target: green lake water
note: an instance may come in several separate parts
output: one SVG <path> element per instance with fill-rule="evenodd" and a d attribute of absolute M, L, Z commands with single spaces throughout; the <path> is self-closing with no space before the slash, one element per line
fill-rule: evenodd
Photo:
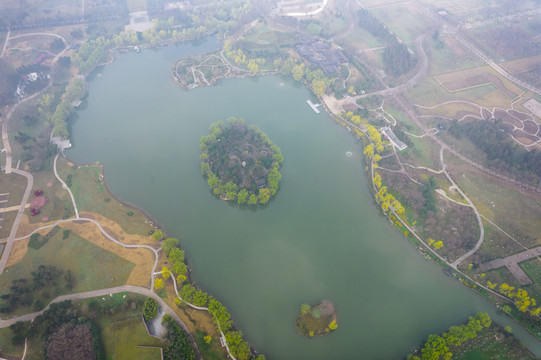
<path fill-rule="evenodd" d="M 72 127 L 74 146 L 66 155 L 79 163 L 101 162 L 105 167 L 105 179 L 112 192 L 120 199 L 140 206 L 165 228 L 169 235 L 180 238 L 192 270 L 192 277 L 201 287 L 224 303 L 249 342 L 270 359 L 400 359 L 431 333 L 439 332 L 479 311 L 488 312 L 494 320 L 513 327 L 515 334 L 539 355 L 541 346 L 514 322 L 497 314 L 491 305 L 455 280 L 444 275 L 439 267 L 423 258 L 409 242 L 380 213 L 373 200 L 363 168 L 361 144 L 342 127 L 336 125 L 325 112 L 317 114 L 305 103 L 307 99 L 317 100 L 301 85 L 280 76 L 225 80 L 216 86 L 187 91 L 175 86 L 170 75 L 172 63 L 183 56 L 209 51 L 217 46 L 214 40 L 195 46 L 189 44 L 121 55 L 111 64 L 100 70 L 103 76 L 92 79 L 89 84 L 89 94 Z M 213 197 L 200 173 L 198 142 L 201 136 L 207 134 L 209 125 L 232 116 L 244 118 L 267 134 L 281 149 L 285 158 L 279 192 L 269 205 L 255 209 L 241 208 Z M 327 336 L 308 339 L 296 334 L 294 322 L 302 303 L 315 304 L 323 299 L 334 301 L 338 315 L 338 330 Z"/>

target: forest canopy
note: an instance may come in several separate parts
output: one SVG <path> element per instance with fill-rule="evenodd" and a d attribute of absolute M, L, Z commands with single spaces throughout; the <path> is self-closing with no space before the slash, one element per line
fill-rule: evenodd
<path fill-rule="evenodd" d="M 210 126 L 210 134 L 200 139 L 201 157 L 201 171 L 214 195 L 226 200 L 236 201 L 240 204 L 266 204 L 272 197 L 276 195 L 281 177 L 279 170 L 283 157 L 278 146 L 272 143 L 268 136 L 255 127 L 247 125 L 243 119 L 230 118 L 226 123 L 220 121 Z"/>

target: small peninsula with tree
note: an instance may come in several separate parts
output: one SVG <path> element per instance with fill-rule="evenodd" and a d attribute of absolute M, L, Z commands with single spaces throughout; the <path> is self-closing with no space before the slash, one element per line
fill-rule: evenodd
<path fill-rule="evenodd" d="M 306 304 L 301 304 L 301 313 L 297 318 L 295 323 L 297 331 L 302 335 L 310 337 L 327 334 L 337 329 L 337 317 L 334 305 L 333 303 L 327 300 L 323 300 L 322 302 L 313 306 Z"/>
<path fill-rule="evenodd" d="M 283 157 L 278 146 L 272 143 L 266 135 L 254 126 L 247 125 L 243 119 L 231 118 L 225 123 L 220 121 L 210 126 L 210 134 L 200 139 L 201 157 L 201 171 L 214 195 L 219 196 L 221 199 L 235 201 L 239 204 L 255 205 L 268 203 L 271 197 L 276 195 L 281 177 L 279 170 Z"/>

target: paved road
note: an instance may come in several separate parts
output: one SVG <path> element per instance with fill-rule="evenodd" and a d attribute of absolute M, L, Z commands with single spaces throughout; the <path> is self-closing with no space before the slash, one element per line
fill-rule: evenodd
<path fill-rule="evenodd" d="M 417 66 L 417 71 L 411 78 L 401 85 L 391 88 L 387 87 L 383 90 L 378 91 L 356 96 L 348 97 L 339 100 L 335 100 L 336 104 L 342 107 L 348 104 L 356 104 L 356 100 L 376 95 L 383 96 L 393 96 L 410 89 L 423 80 L 428 74 L 429 64 L 428 57 L 423 47 L 423 43 L 427 35 L 428 34 L 424 34 L 415 39 L 415 44 L 416 52 L 419 58 L 419 62 Z M 382 78 L 379 82 L 383 83 Z"/>
<path fill-rule="evenodd" d="M 499 66 L 496 62 L 474 45 L 459 34 L 459 29 L 450 25 L 439 15 L 433 12 L 423 4 L 416 0 L 412 0 L 411 4 L 413 4 L 430 18 L 445 31 L 451 35 L 465 47 L 471 51 L 488 65 L 505 78 L 518 85 L 539 95 L 541 95 L 541 89 L 538 88 L 515 77 Z"/>
<path fill-rule="evenodd" d="M 186 325 L 167 303 L 151 290 L 141 287 L 129 285 L 115 287 L 80 293 L 64 295 L 58 297 L 54 299 L 41 311 L 4 320 L 0 320 L 0 328 L 4 328 L 20 321 L 30 321 L 42 314 L 49 308 L 51 304 L 69 300 L 79 300 L 110 295 L 125 292 L 135 293 L 155 299 L 163 310 L 166 313 L 173 317 L 177 323 L 179 323 L 187 334 L 197 355 L 198 359 L 202 359 L 201 355 L 198 349 L 194 339 Z"/>
<path fill-rule="evenodd" d="M 501 259 L 497 259 L 490 261 L 486 262 L 480 265 L 479 269 L 482 271 L 487 271 L 492 269 L 496 269 L 504 266 L 508 268 L 519 282 L 522 285 L 527 285 L 532 283 L 532 281 L 526 274 L 518 264 L 524 261 L 541 256 L 541 246 L 533 248 Z"/>
<path fill-rule="evenodd" d="M 4 56 L 5 51 L 9 40 L 10 35 L 10 31 L 8 28 L 8 30 L 5 41 L 3 46 L 2 51 L 0 54 L 0 57 Z"/>
<path fill-rule="evenodd" d="M 76 217 L 77 218 L 79 218 L 79 214 L 78 210 L 73 194 L 71 190 L 60 177 L 59 175 L 58 175 L 56 163 L 57 165 L 58 152 L 54 159 L 53 168 L 55 177 L 58 179 L 61 184 L 63 189 L 67 190 L 71 198 Z"/>
<path fill-rule="evenodd" d="M 477 209 L 473 203 L 454 181 L 448 173 L 443 158 L 444 147 L 441 147 L 440 152 L 440 161 L 442 165 L 444 174 L 452 185 L 466 201 L 473 210 L 477 219 L 479 226 L 480 230 L 480 234 L 479 239 L 474 248 L 469 251 L 450 264 L 451 267 L 455 269 L 467 258 L 472 255 L 480 248 L 484 241 L 484 228 L 481 217 Z"/>
<path fill-rule="evenodd" d="M 33 176 L 28 172 L 16 169 L 12 169 L 13 173 L 23 176 L 27 179 L 27 186 L 22 199 L 20 205 L 19 209 L 13 224 L 4 250 L 0 259 L 0 274 L 2 274 L 4 270 L 14 242 L 23 215 L 33 186 Z"/>

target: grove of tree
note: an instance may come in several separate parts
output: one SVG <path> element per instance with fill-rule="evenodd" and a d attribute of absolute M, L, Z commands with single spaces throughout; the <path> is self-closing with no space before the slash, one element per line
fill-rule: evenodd
<path fill-rule="evenodd" d="M 212 124 L 210 128 L 211 134 L 200 138 L 201 158 L 201 171 L 213 194 L 225 200 L 236 201 L 240 204 L 254 205 L 258 203 L 265 204 L 277 193 L 281 175 L 279 171 L 280 166 L 283 161 L 283 157 L 278 146 L 274 145 L 266 135 L 255 127 L 246 125 L 243 119 L 230 118 L 227 123 L 219 122 Z"/>

